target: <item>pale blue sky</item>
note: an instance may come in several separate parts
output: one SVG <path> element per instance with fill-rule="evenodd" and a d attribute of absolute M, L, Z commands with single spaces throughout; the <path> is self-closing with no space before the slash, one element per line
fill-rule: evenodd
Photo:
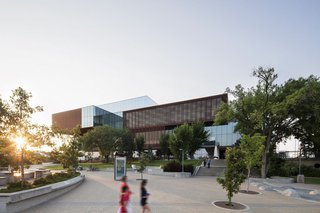
<path fill-rule="evenodd" d="M 256 1 L 234 0 L 188 1 L 184 0 L 138 1 L 128 0 L 124 1 L 90 0 L 85 1 L 75 0 L 36 0 L 6 1 L 0 0 L 0 93 L 3 99 L 7 99 L 12 90 L 20 86 L 33 94 L 33 104 L 42 105 L 45 111 L 34 118 L 39 122 L 51 124 L 51 114 L 89 105 L 97 105 L 144 95 L 148 95 L 160 104 L 223 93 L 226 87 L 234 88 L 238 83 L 246 87 L 254 86 L 257 80 L 250 76 L 253 69 L 259 66 L 274 67 L 279 75 L 279 84 L 290 78 L 305 77 L 311 74 L 320 76 L 320 0 L 276 0 Z"/>

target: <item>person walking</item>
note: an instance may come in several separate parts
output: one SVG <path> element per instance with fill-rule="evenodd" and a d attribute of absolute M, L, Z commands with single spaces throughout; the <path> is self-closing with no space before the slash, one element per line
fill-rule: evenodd
<path fill-rule="evenodd" d="M 123 186 L 121 190 L 122 190 L 122 192 L 120 196 L 120 200 L 119 205 L 118 213 L 127 213 L 128 211 L 127 212 L 127 207 L 129 199 L 130 194 L 129 193 L 128 188 L 127 186 Z"/>
<path fill-rule="evenodd" d="M 132 206 L 131 202 L 130 197 L 132 193 L 129 186 L 127 182 L 127 176 L 123 176 L 121 180 L 122 181 L 121 186 L 121 191 L 120 196 L 124 193 L 123 189 L 125 189 L 122 187 L 127 187 L 127 192 L 126 192 L 128 195 L 128 199 L 126 205 L 126 212 L 128 213 L 132 213 Z"/>
<path fill-rule="evenodd" d="M 211 158 L 209 158 L 207 162 L 207 168 L 210 168 L 211 162 Z"/>
<path fill-rule="evenodd" d="M 142 213 L 144 213 L 146 211 L 151 212 L 151 210 L 147 202 L 147 200 L 150 194 L 147 191 L 145 187 L 147 183 L 147 180 L 143 179 L 145 180 L 142 180 L 141 185 L 141 198 L 140 203 L 142 207 Z"/>

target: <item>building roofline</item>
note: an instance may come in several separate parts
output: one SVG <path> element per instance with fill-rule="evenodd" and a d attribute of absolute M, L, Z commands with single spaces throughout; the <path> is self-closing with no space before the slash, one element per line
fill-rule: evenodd
<path fill-rule="evenodd" d="M 94 106 L 96 106 L 100 107 L 98 106 L 113 104 L 125 101 L 133 100 L 136 99 L 146 97 L 153 101 L 156 105 L 158 103 L 152 99 L 152 98 L 147 95 L 142 95 L 144 96 L 141 96 L 130 98 L 117 101 L 110 102 L 102 104 L 96 105 Z"/>
<path fill-rule="evenodd" d="M 138 111 L 142 110 L 158 108 L 161 107 L 174 105 L 179 104 L 187 103 L 196 101 L 209 99 L 213 98 L 217 98 L 222 97 L 220 98 L 226 97 L 228 101 L 228 94 L 226 93 L 222 93 L 217 95 L 209 96 L 198 98 L 191 99 L 180 101 L 174 102 L 163 104 L 161 104 L 153 106 L 147 107 L 136 109 L 125 111 L 122 113 Z"/>
<path fill-rule="evenodd" d="M 82 107 L 78 108 L 76 108 L 69 110 L 62 111 L 50 114 L 53 115 L 59 114 L 63 113 L 77 110 L 82 109 Z"/>

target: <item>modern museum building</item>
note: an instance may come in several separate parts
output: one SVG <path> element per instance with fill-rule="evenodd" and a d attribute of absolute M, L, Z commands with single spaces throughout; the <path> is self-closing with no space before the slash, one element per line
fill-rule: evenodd
<path fill-rule="evenodd" d="M 223 125 L 213 126 L 213 122 L 215 118 L 215 111 L 221 102 L 228 102 L 228 94 L 222 94 L 171 103 L 158 105 L 157 103 L 147 96 L 139 97 L 111 103 L 100 105 L 94 105 L 52 114 L 52 124 L 57 126 L 62 129 L 70 130 L 80 124 L 82 134 L 96 126 L 107 125 L 117 128 L 126 128 L 136 135 L 142 135 L 145 139 L 145 147 L 156 149 L 160 149 L 160 144 L 159 139 L 162 134 L 168 134 L 176 127 L 186 123 L 190 124 L 199 121 L 205 123 L 205 129 L 210 133 L 210 143 L 203 144 L 203 148 L 216 148 L 215 152 L 219 153 L 219 158 L 224 158 L 225 148 L 235 144 L 240 139 L 240 135 L 234 131 L 235 123 L 230 123 Z"/>

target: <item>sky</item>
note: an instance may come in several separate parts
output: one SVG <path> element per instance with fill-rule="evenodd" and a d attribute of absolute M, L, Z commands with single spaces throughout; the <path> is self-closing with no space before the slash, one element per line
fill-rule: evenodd
<path fill-rule="evenodd" d="M 7 101 L 12 90 L 21 87 L 32 94 L 31 104 L 43 106 L 44 112 L 36 114 L 33 119 L 37 123 L 51 125 L 51 114 L 91 105 L 98 105 L 146 95 L 150 97 L 159 104 L 174 102 L 224 93 L 227 87 L 233 89 L 238 83 L 246 88 L 256 85 L 257 79 L 252 76 L 252 71 L 260 66 L 267 68 L 274 67 L 279 76 L 278 83 L 283 83 L 290 78 L 307 77 L 312 74 L 320 77 L 320 1 L 316 0 L 232 0 L 201 0 L 197 1 L 181 0 L 92 0 L 88 1 L 80 0 L 0 0 L 0 96 Z"/>

